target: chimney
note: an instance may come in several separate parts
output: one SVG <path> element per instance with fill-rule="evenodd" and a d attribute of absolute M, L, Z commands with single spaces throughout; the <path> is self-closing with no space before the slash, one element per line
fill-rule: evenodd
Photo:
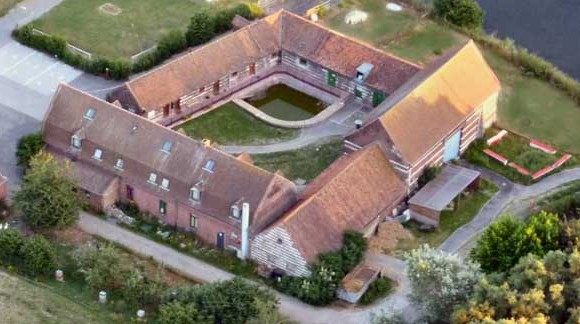
<path fill-rule="evenodd" d="M 241 256 L 240 254 L 241 259 L 246 259 L 249 254 L 249 221 L 250 207 L 248 202 L 244 202 L 242 206 L 242 210 L 241 245 Z"/>

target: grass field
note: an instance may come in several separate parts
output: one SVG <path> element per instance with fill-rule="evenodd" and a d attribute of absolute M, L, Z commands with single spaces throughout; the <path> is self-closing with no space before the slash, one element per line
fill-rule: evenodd
<path fill-rule="evenodd" d="M 405 240 L 399 241 L 395 254 L 400 256 L 403 252 L 415 249 L 425 244 L 435 248 L 444 242 L 456 229 L 469 222 L 473 219 L 485 204 L 499 189 L 492 183 L 482 179 L 480 185 L 480 189 L 466 197 L 461 198 L 459 203 L 456 209 L 452 211 L 450 210 L 442 211 L 441 214 L 439 226 L 434 232 L 428 233 L 424 233 L 419 230 L 420 224 L 414 221 L 409 221 L 403 225 L 414 235 L 414 240 Z"/>
<path fill-rule="evenodd" d="M 105 315 L 108 313 L 101 311 L 98 306 L 88 306 L 73 299 L 64 296 L 58 293 L 56 289 L 44 285 L 15 275 L 10 275 L 0 270 L 0 311 L 3 323 L 25 323 L 29 324 L 44 323 L 84 323 L 88 324 L 97 323 L 123 323 L 120 319 L 111 318 Z"/>
<path fill-rule="evenodd" d="M 160 36 L 173 29 L 185 30 L 193 13 L 201 7 L 206 5 L 207 1 L 199 0 L 64 0 L 62 3 L 33 23 L 35 27 L 47 33 L 64 36 L 70 43 L 94 54 L 109 57 L 129 57 L 156 44 Z M 104 13 L 99 8 L 106 3 L 110 3 L 121 9 L 121 13 L 116 16 Z"/>
<path fill-rule="evenodd" d="M 424 19 L 420 19 L 413 11 L 394 12 L 388 11 L 385 6 L 386 2 L 379 0 L 355 0 L 349 1 L 350 5 L 347 9 L 332 11 L 325 21 L 325 25 L 344 34 L 360 39 L 377 47 L 414 62 L 419 63 L 425 63 L 448 49 L 461 43 L 466 38 L 431 21 Z M 354 25 L 348 25 L 344 23 L 344 16 L 352 9 L 363 10 L 369 14 L 367 21 Z"/>
<path fill-rule="evenodd" d="M 260 154 L 252 156 L 255 165 L 272 172 L 281 171 L 286 178 L 293 181 L 297 179 L 312 180 L 328 167 L 333 162 L 343 154 L 343 141 L 340 139 L 308 146 L 304 148 L 292 151 L 288 151 L 276 153 Z"/>
<path fill-rule="evenodd" d="M 191 120 L 177 127 L 177 130 L 182 129 L 189 136 L 195 139 L 201 140 L 206 138 L 223 145 L 253 145 L 274 143 L 293 138 L 297 135 L 298 130 L 275 127 L 267 124 L 249 114 L 244 110 L 233 103 L 228 103 L 197 118 Z"/>
<path fill-rule="evenodd" d="M 9 10 L 22 0 L 0 0 L 0 17 L 4 16 Z"/>

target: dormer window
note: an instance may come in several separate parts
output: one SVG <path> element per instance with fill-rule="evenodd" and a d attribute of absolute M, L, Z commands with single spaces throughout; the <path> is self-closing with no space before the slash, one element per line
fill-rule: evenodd
<path fill-rule="evenodd" d="M 81 140 L 79 136 L 75 135 L 74 134 L 71 138 L 71 145 L 72 147 L 77 149 L 81 149 Z"/>
<path fill-rule="evenodd" d="M 299 58 L 298 61 L 298 65 L 300 65 L 302 67 L 307 68 L 308 66 L 308 62 L 307 60 L 303 58 Z"/>
<path fill-rule="evenodd" d="M 156 185 L 156 183 L 157 175 L 154 173 L 150 173 L 150 175 L 148 181 L 150 183 Z"/>
<path fill-rule="evenodd" d="M 103 152 L 101 149 L 95 149 L 93 156 L 94 159 L 97 160 L 101 161 L 102 160 Z"/>
<path fill-rule="evenodd" d="M 123 170 L 124 168 L 124 161 L 121 159 L 117 159 L 117 161 L 115 165 L 115 168 L 119 170 Z"/>
<path fill-rule="evenodd" d="M 207 161 L 203 168 L 203 170 L 207 171 L 208 172 L 213 173 L 215 168 L 215 164 L 216 164 L 215 160 L 210 159 L 210 160 Z"/>
<path fill-rule="evenodd" d="M 165 141 L 163 144 L 162 149 L 163 152 L 169 154 L 171 151 L 173 144 L 173 143 L 169 141 Z"/>
<path fill-rule="evenodd" d="M 169 185 L 170 181 L 168 179 L 164 178 L 163 179 L 161 183 L 161 188 L 167 190 L 169 190 Z"/>
<path fill-rule="evenodd" d="M 237 219 L 240 218 L 240 209 L 237 205 L 233 205 L 231 208 L 231 212 L 232 216 L 233 217 Z"/>
<path fill-rule="evenodd" d="M 88 108 L 84 116 L 85 119 L 92 120 L 94 119 L 96 112 L 94 108 Z"/>
<path fill-rule="evenodd" d="M 194 201 L 200 201 L 201 197 L 201 191 L 196 187 L 192 187 L 190 190 L 190 199 Z"/>

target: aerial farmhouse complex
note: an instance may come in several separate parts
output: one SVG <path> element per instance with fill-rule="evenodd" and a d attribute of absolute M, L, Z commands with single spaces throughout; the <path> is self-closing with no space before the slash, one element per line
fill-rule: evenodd
<path fill-rule="evenodd" d="M 482 137 L 495 120 L 500 83 L 475 44 L 470 41 L 442 55 L 426 66 L 420 66 L 333 31 L 287 11 L 278 12 L 240 27 L 236 30 L 199 47 L 123 84 L 104 101 L 62 83 L 57 90 L 43 122 L 43 135 L 48 150 L 60 159 L 69 160 L 83 192 L 94 209 L 105 210 L 118 202 L 133 202 L 162 221 L 189 232 L 221 249 L 234 249 L 240 257 L 254 260 L 268 271 L 281 270 L 290 275 L 303 276 L 309 273 L 308 267 L 321 253 L 340 249 L 343 231 L 354 230 L 370 237 L 385 218 L 397 216 L 404 210 L 419 178 L 426 169 L 457 159 L 475 139 Z M 177 124 L 196 119 L 230 101 L 238 108 L 269 125 L 296 130 L 315 138 L 318 129 L 330 129 L 344 141 L 343 154 L 312 181 L 300 184 L 281 172 L 271 172 L 258 167 L 242 147 L 235 154 L 210 141 L 193 139 L 175 129 Z M 318 110 L 305 120 L 288 120 L 261 110 L 252 99 L 269 88 L 281 85 L 318 102 Z M 345 116 L 338 122 L 332 118 L 341 114 Z"/>

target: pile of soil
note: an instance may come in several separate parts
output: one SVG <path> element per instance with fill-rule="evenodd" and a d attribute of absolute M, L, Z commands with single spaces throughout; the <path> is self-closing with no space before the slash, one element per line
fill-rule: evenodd
<path fill-rule="evenodd" d="M 393 251 L 397 246 L 398 240 L 413 240 L 414 238 L 411 232 L 404 228 L 398 221 L 393 220 L 391 221 L 387 221 L 379 224 L 378 231 L 377 235 L 372 237 L 369 241 L 369 249 L 376 252 L 383 253 L 387 254 Z"/>

